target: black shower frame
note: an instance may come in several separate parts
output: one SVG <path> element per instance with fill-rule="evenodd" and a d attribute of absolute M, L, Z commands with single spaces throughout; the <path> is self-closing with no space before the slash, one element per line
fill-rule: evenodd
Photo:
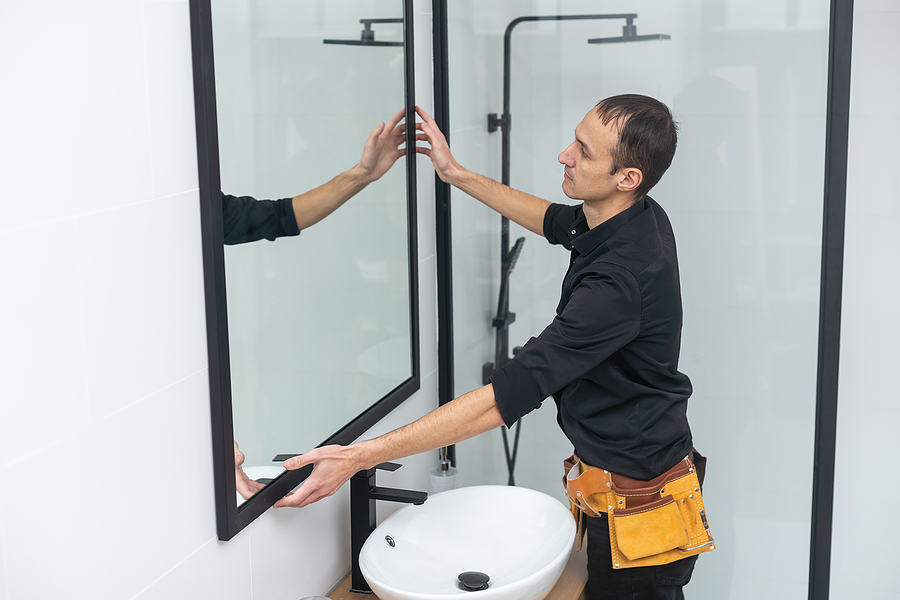
<path fill-rule="evenodd" d="M 827 600 L 829 596 L 834 491 L 843 265 L 845 225 L 852 39 L 853 0 L 830 0 L 830 10 L 822 246 L 821 263 L 816 404 L 808 600 Z M 453 399 L 453 340 L 451 214 L 450 186 L 435 178 L 437 247 L 439 402 L 443 405 Z M 432 0 L 434 60 L 434 118 L 439 128 L 449 136 L 449 80 L 447 0 Z"/>
<path fill-rule="evenodd" d="M 213 463 L 217 532 L 219 540 L 228 541 L 308 477 L 312 470 L 311 466 L 282 474 L 250 499 L 238 506 L 236 500 L 235 464 L 233 449 L 226 442 L 233 440 L 232 405 L 225 284 L 224 244 L 219 159 L 211 12 L 210 0 L 189 0 L 191 30 L 203 261 L 213 449 Z M 411 375 L 320 444 L 350 444 L 419 389 L 421 384 L 418 281 L 418 260 L 416 192 L 415 129 L 406 131 L 407 159 L 407 185 L 411 359 Z M 415 121 L 413 36 L 414 0 L 401 0 L 403 5 L 406 123 Z"/>

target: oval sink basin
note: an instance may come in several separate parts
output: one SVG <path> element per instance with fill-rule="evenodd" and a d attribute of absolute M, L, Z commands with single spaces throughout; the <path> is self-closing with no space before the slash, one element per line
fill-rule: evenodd
<path fill-rule="evenodd" d="M 360 553 L 360 568 L 366 580 L 380 600 L 445 600 L 462 596 L 476 600 L 541 600 L 547 596 L 561 574 L 569 558 L 575 537 L 575 522 L 569 510 L 557 500 L 543 493 L 524 488 L 505 486 L 472 486 L 431 495 L 423 505 L 403 508 L 386 518 L 366 541 Z M 460 575 L 474 587 L 487 578 L 487 588 L 472 592 L 460 589 Z"/>

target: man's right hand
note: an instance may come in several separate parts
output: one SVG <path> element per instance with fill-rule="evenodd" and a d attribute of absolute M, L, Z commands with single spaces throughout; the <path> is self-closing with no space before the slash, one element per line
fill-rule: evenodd
<path fill-rule="evenodd" d="M 445 137 L 438 127 L 434 119 L 421 108 L 417 106 L 416 111 L 423 121 L 416 123 L 416 130 L 423 132 L 416 135 L 417 141 L 423 141 L 428 143 L 430 147 L 416 146 L 416 152 L 427 156 L 432 160 L 436 172 L 441 180 L 452 185 L 459 185 L 459 179 L 466 171 L 454 158 L 451 153 Z"/>
<path fill-rule="evenodd" d="M 415 140 L 429 143 L 430 147 L 416 146 L 416 152 L 428 156 L 432 161 L 435 171 L 442 180 L 468 194 L 516 223 L 537 234 L 543 236 L 543 221 L 549 202 L 535 196 L 514 189 L 488 178 L 472 172 L 459 165 L 452 155 L 445 137 L 432 117 L 417 106 L 416 111 L 423 122 L 416 122 L 417 135 Z"/>

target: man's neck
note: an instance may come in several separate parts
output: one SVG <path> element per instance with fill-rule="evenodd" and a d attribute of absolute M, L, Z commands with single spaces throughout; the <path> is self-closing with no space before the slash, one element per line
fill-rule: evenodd
<path fill-rule="evenodd" d="M 586 200 L 583 205 L 583 209 L 588 227 L 592 229 L 631 207 L 636 203 L 636 199 L 630 195 L 625 196 L 619 196 L 606 200 L 593 203 Z"/>

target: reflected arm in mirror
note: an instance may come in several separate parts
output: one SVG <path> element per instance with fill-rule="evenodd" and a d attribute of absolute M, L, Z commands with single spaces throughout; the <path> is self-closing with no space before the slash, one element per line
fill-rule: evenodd
<path fill-rule="evenodd" d="M 404 109 L 397 113 L 386 123 L 382 123 L 374 128 L 366 140 L 361 158 L 357 165 L 321 186 L 292 198 L 292 204 L 298 227 L 302 230 L 324 219 L 370 183 L 381 178 L 406 151 L 400 147 L 405 141 L 405 126 L 400 123 L 406 113 Z"/>
<path fill-rule="evenodd" d="M 245 459 L 244 455 L 239 449 L 237 442 L 235 440 L 234 445 L 235 473 L 236 488 L 241 497 L 247 500 L 265 487 L 265 485 L 248 477 L 243 471 L 242 466 Z"/>
<path fill-rule="evenodd" d="M 277 200 L 259 200 L 249 196 L 238 197 L 222 194 L 222 200 L 224 241 L 227 246 L 266 239 L 272 241 L 281 237 L 298 235 L 300 231 L 317 223 L 332 213 L 369 184 L 382 177 L 407 150 L 399 147 L 405 142 L 405 125 L 400 124 L 406 109 L 395 114 L 387 123 L 382 123 L 372 130 L 365 143 L 360 161 L 352 168 L 319 187 L 294 197 Z"/>
<path fill-rule="evenodd" d="M 543 219 L 550 202 L 543 199 L 509 187 L 489 178 L 472 172 L 460 165 L 452 155 L 445 137 L 436 124 L 432 117 L 420 108 L 416 107 L 417 114 L 424 120 L 416 123 L 416 129 L 422 133 L 417 134 L 417 141 L 427 142 L 430 147 L 417 146 L 416 152 L 430 157 L 438 176 L 444 181 L 475 198 L 514 222 L 539 235 L 544 236 Z"/>
<path fill-rule="evenodd" d="M 465 440 L 504 424 L 494 393 L 492 384 L 488 384 L 438 408 L 414 422 L 377 438 L 347 446 L 325 446 L 285 461 L 284 467 L 293 471 L 309 464 L 314 464 L 313 471 L 300 487 L 277 502 L 275 507 L 302 507 L 332 495 L 358 471 L 370 468 L 381 463 L 435 449 Z"/>

